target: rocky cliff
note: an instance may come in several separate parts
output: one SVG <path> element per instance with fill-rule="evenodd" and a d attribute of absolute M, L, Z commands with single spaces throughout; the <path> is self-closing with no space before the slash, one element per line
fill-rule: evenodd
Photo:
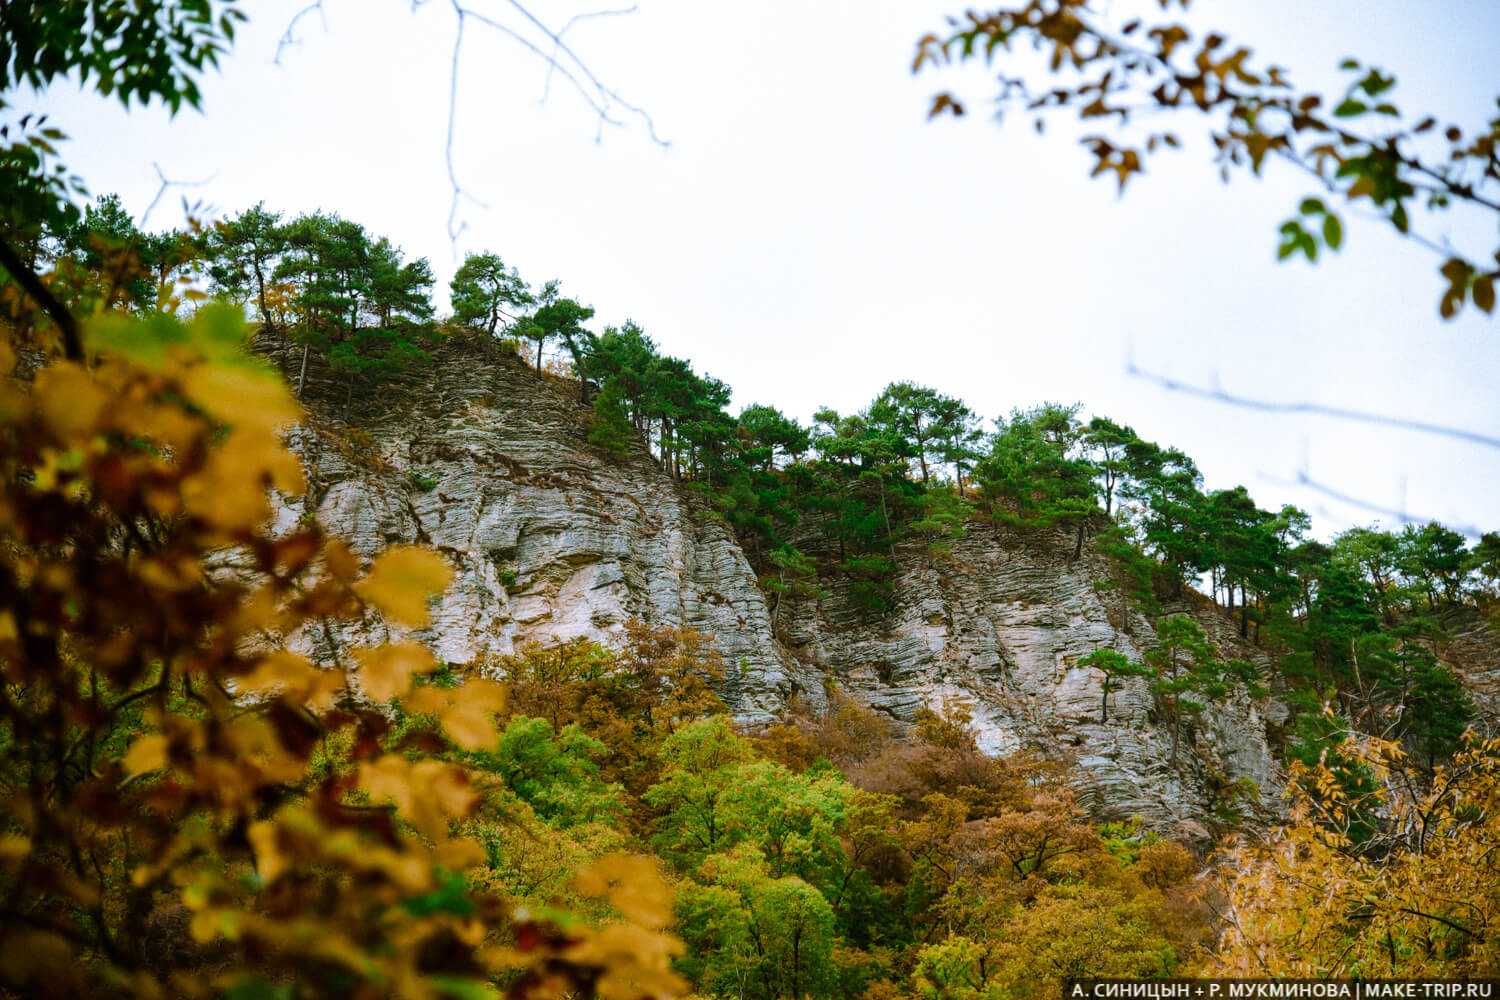
<path fill-rule="evenodd" d="M 439 360 L 440 380 L 396 386 L 378 399 L 357 401 L 356 430 L 320 413 L 297 433 L 313 486 L 305 505 L 283 509 L 287 522 L 312 513 L 367 555 L 394 541 L 423 543 L 450 555 L 458 574 L 423 638 L 449 663 L 581 635 L 613 642 L 628 619 L 691 627 L 713 636 L 730 669 L 723 695 L 745 722 L 767 722 L 796 695 L 817 707 L 835 686 L 899 720 L 952 698 L 970 707 L 983 746 L 998 753 L 1026 746 L 1076 761 L 1086 799 L 1100 816 L 1141 815 L 1156 827 L 1204 837 L 1203 821 L 1236 778 L 1253 780 L 1263 809 L 1273 809 L 1281 785 L 1273 744 L 1287 711 L 1273 699 L 1255 703 L 1242 696 L 1207 713 L 1177 764 L 1170 762 L 1170 735 L 1156 725 L 1145 681 L 1133 680 L 1111 696 L 1107 723 L 1101 723 L 1101 676 L 1075 662 L 1096 647 L 1111 646 L 1135 658 L 1154 641 L 1152 625 L 1111 582 L 1111 563 L 1090 549 L 1074 562 L 1069 541 L 977 526 L 940 558 L 915 545 L 900 553 L 895 608 L 878 620 L 859 610 L 838 579 L 824 580 L 818 597 L 787 602 L 773 627 L 769 606 L 742 548 L 696 493 L 662 473 L 644 451 L 623 461 L 604 457 L 586 443 L 589 411 L 576 400 L 576 384 L 541 375 L 499 347 L 469 345 Z M 1226 655 L 1265 660 L 1221 616 L 1194 603 L 1171 609 L 1195 612 Z M 1500 675 L 1486 641 L 1466 633 L 1459 650 L 1478 672 Z M 310 398 L 340 398 L 316 369 L 307 387 Z M 314 644 L 354 641 L 382 636 L 319 636 Z"/>

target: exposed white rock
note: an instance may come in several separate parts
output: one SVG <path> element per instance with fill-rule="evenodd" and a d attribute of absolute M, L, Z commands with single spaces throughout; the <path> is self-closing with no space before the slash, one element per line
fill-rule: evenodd
<path fill-rule="evenodd" d="M 337 433 L 302 433 L 301 445 L 315 487 L 310 503 L 323 523 L 368 556 L 394 541 L 425 543 L 449 555 L 457 574 L 423 637 L 449 663 L 578 636 L 614 643 L 632 617 L 657 625 L 686 625 L 713 636 L 730 669 L 723 695 L 745 722 L 767 722 L 796 694 L 818 706 L 835 685 L 899 721 L 952 698 L 968 705 L 983 748 L 999 754 L 1030 746 L 1077 762 L 1086 800 L 1100 815 L 1140 815 L 1156 826 L 1199 837 L 1218 781 L 1250 777 L 1261 791 L 1261 806 L 1274 810 L 1281 783 L 1268 732 L 1286 721 L 1285 707 L 1240 696 L 1207 712 L 1173 764 L 1168 731 L 1157 725 L 1145 680 L 1129 681 L 1111 695 L 1107 724 L 1100 722 L 1101 676 L 1076 660 L 1105 645 L 1136 659 L 1154 641 L 1151 623 L 1109 584 L 1110 564 L 1090 549 L 1074 563 L 1067 538 L 1021 538 L 1012 532 L 976 527 L 943 558 L 914 546 L 900 553 L 895 609 L 877 621 L 857 609 L 839 580 L 825 580 L 819 599 L 787 600 L 773 637 L 768 605 L 744 552 L 699 497 L 661 472 L 643 451 L 625 461 L 606 459 L 586 444 L 586 409 L 575 401 L 573 384 L 540 376 L 512 355 L 444 367 L 443 387 L 366 425 L 372 443 L 355 461 L 334 445 Z M 1263 659 L 1220 614 L 1183 605 L 1194 612 L 1226 655 Z M 338 641 L 376 641 L 385 636 L 349 630 Z M 289 522 L 304 512 L 299 507 L 282 512 Z"/>

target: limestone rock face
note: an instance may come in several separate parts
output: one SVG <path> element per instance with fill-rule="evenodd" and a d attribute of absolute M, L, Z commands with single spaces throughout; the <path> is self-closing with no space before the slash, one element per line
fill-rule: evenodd
<path fill-rule="evenodd" d="M 847 693 L 899 719 L 951 699 L 967 707 L 983 748 L 1000 754 L 1028 747 L 1078 763 L 1085 800 L 1098 816 L 1142 816 L 1156 826 L 1191 833 L 1233 779 L 1250 778 L 1259 792 L 1248 805 L 1270 811 L 1282 786 L 1267 731 L 1286 718 L 1285 708 L 1274 701 L 1253 702 L 1243 695 L 1205 713 L 1191 739 L 1181 740 L 1174 765 L 1169 732 L 1158 725 L 1145 679 L 1131 679 L 1111 693 L 1105 716 L 1100 672 L 1076 666 L 1078 658 L 1104 646 L 1136 659 L 1155 642 L 1151 624 L 1110 582 L 1112 574 L 1105 558 L 1089 552 L 1073 563 L 1068 539 L 1022 539 L 1012 533 L 976 526 L 941 559 L 913 549 L 904 553 L 895 587 L 896 607 L 882 623 L 872 625 L 835 581 L 819 602 L 798 607 L 782 637 L 799 658 L 823 666 Z M 1219 615 L 1195 612 L 1226 656 L 1265 659 L 1243 643 Z M 1194 612 L 1187 604 L 1165 610 Z"/>
<path fill-rule="evenodd" d="M 574 399 L 575 385 L 541 376 L 512 355 L 497 352 L 482 364 L 444 368 L 442 392 L 420 394 L 349 436 L 328 425 L 302 428 L 298 442 L 313 485 L 306 506 L 282 509 L 287 523 L 309 512 L 366 556 L 399 542 L 424 544 L 448 555 L 456 570 L 454 582 L 434 610 L 432 627 L 418 635 L 446 662 L 466 663 L 483 653 L 509 654 L 522 646 L 584 636 L 608 643 L 621 637 L 626 620 L 692 628 L 714 636 L 729 669 L 726 696 L 745 720 L 768 721 L 804 681 L 796 664 L 771 640 L 768 607 L 751 567 L 730 531 L 693 495 L 659 471 L 644 452 L 622 461 L 600 455 L 586 443 L 585 408 Z M 309 635 L 310 643 L 380 641 L 379 624 L 333 637 Z"/>
<path fill-rule="evenodd" d="M 1143 680 L 1130 680 L 1111 696 L 1104 722 L 1100 673 L 1076 666 L 1078 658 L 1104 645 L 1136 658 L 1155 641 L 1151 624 L 1111 583 L 1111 563 L 1088 547 L 1076 562 L 1067 537 L 1029 537 L 978 525 L 940 558 L 915 545 L 900 552 L 893 609 L 879 617 L 860 610 L 839 578 L 823 580 L 818 598 L 788 599 L 773 615 L 745 553 L 696 492 L 664 474 L 643 450 L 623 460 L 604 456 L 586 442 L 589 410 L 576 400 L 577 384 L 540 375 L 505 351 L 473 352 L 440 360 L 435 384 L 401 387 L 399 395 L 354 420 L 356 431 L 316 416 L 297 432 L 313 487 L 306 502 L 281 510 L 285 523 L 313 514 L 367 556 L 397 541 L 431 545 L 451 558 L 457 574 L 422 638 L 449 663 L 581 635 L 614 643 L 632 617 L 654 625 L 688 626 L 713 636 L 729 668 L 723 695 L 743 721 L 770 721 L 795 695 L 817 708 L 834 686 L 903 722 L 921 708 L 954 700 L 967 705 L 984 747 L 997 753 L 1027 747 L 1075 761 L 1088 805 L 1100 816 L 1140 815 L 1156 827 L 1198 837 L 1232 781 L 1251 780 L 1262 812 L 1275 810 L 1281 782 L 1272 746 L 1288 712 L 1273 699 L 1255 703 L 1242 695 L 1207 712 L 1175 750 Z M 1265 661 L 1225 617 L 1199 602 L 1165 610 L 1193 612 L 1226 656 Z M 303 638 L 317 654 L 331 656 L 330 644 L 382 640 L 381 625 Z M 1471 640 L 1465 658 L 1500 676 L 1492 645 Z M 313 375 L 312 398 L 338 398 Z"/>
<path fill-rule="evenodd" d="M 1451 608 L 1439 621 L 1447 638 L 1435 644 L 1435 651 L 1439 658 L 1451 666 L 1464 683 L 1474 701 L 1477 713 L 1493 727 L 1500 718 L 1500 632 L 1493 619 L 1488 619 L 1471 607 Z"/>

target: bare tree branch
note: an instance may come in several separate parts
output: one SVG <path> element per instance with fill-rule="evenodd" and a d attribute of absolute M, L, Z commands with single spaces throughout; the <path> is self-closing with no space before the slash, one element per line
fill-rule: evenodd
<path fill-rule="evenodd" d="M 275 64 L 280 65 L 285 51 L 289 48 L 301 45 L 301 39 L 296 36 L 295 30 L 300 21 L 313 12 L 318 13 L 326 33 L 328 26 L 324 0 L 315 0 L 302 8 L 292 17 L 278 42 L 274 59 Z"/>
<path fill-rule="evenodd" d="M 560 40 L 575 24 L 588 20 L 611 17 L 626 16 L 638 13 L 639 5 L 633 5 L 627 8 L 594 11 L 577 14 L 570 18 L 556 34 Z M 551 57 L 554 62 L 549 62 L 548 68 L 544 81 L 543 93 L 539 103 L 545 104 L 550 94 L 552 78 L 556 68 L 555 61 L 560 51 L 559 47 L 555 43 Z"/>
<path fill-rule="evenodd" d="M 595 105 L 607 109 L 612 106 L 618 106 L 640 120 L 644 125 L 652 141 L 663 147 L 670 147 L 670 142 L 661 138 L 649 113 L 642 108 L 623 99 L 618 92 L 604 84 L 562 38 L 561 33 L 552 31 L 518 0 L 506 0 L 509 4 L 553 43 L 554 50 L 563 54 L 573 63 L 581 76 L 586 79 L 597 94 Z M 549 65 L 558 65 L 558 60 L 547 56 Z M 604 121 L 605 117 L 601 112 L 600 119 Z"/>
<path fill-rule="evenodd" d="M 217 176 L 217 171 L 202 180 L 190 181 L 168 179 L 157 162 L 152 164 L 161 183 L 155 195 L 143 213 L 138 224 L 140 229 L 144 230 L 149 218 L 168 189 L 172 187 L 195 187 L 205 185 L 213 181 Z"/>
<path fill-rule="evenodd" d="M 450 68 L 450 85 L 448 115 L 445 143 L 445 165 L 452 192 L 447 227 L 450 242 L 456 248 L 457 239 L 468 225 L 462 221 L 455 225 L 461 201 L 467 195 L 457 178 L 453 152 L 458 101 L 458 86 L 462 46 L 466 23 L 467 11 L 455 0 L 453 5 L 457 18 Z M 476 201 L 482 208 L 486 206 Z"/>
<path fill-rule="evenodd" d="M 603 126 L 624 127 L 628 117 L 640 122 L 652 142 L 664 148 L 671 144 L 659 135 L 653 118 L 645 109 L 624 99 L 618 91 L 603 81 L 564 38 L 571 28 L 586 20 L 629 15 L 638 11 L 636 6 L 579 13 L 570 17 L 558 31 L 551 28 L 520 0 L 503 0 L 503 4 L 520 17 L 520 25 L 508 24 L 460 0 L 448 0 L 456 19 L 450 66 L 448 116 L 444 149 L 444 162 L 452 194 L 447 225 L 450 241 L 454 244 L 468 225 L 460 218 L 461 207 L 465 200 L 484 209 L 484 203 L 470 193 L 458 179 L 454 150 L 457 128 L 459 81 L 465 37 L 470 20 L 496 31 L 540 60 L 546 66 L 542 102 L 547 101 L 555 75 L 566 80 L 594 113 L 597 124 L 595 142 L 602 141 Z M 279 65 L 287 49 L 301 44 L 296 29 L 301 21 L 316 11 L 327 29 L 325 0 L 316 0 L 303 6 L 291 19 L 277 44 L 275 62 Z M 409 0 L 414 13 L 431 0 Z"/>
<path fill-rule="evenodd" d="M 543 102 L 549 93 L 553 76 L 560 74 L 595 113 L 597 125 L 596 142 L 601 141 L 604 124 L 622 128 L 626 123 L 612 113 L 617 108 L 638 119 L 644 126 L 650 139 L 659 146 L 667 147 L 671 144 L 660 137 L 650 114 L 642 108 L 623 99 L 618 92 L 601 81 L 589 66 L 564 40 L 563 35 L 579 21 L 595 18 L 627 15 L 637 9 L 602 10 L 575 15 L 557 32 L 551 29 L 518 0 L 507 0 L 508 5 L 521 15 L 525 22 L 551 44 L 551 52 L 516 28 L 468 6 L 460 0 L 449 0 L 457 20 L 450 69 L 448 121 L 445 143 L 445 164 L 452 193 L 448 223 L 449 241 L 455 244 L 468 225 L 459 218 L 460 208 L 465 199 L 485 208 L 458 180 L 454 155 L 462 48 L 469 18 L 503 35 L 542 61 L 547 66 Z"/>
<path fill-rule="evenodd" d="M 20 254 L 0 237 L 0 264 L 22 288 L 44 311 L 58 329 L 66 357 L 73 361 L 84 361 L 84 354 L 80 329 L 77 321 L 68 309 L 51 291 Z"/>
<path fill-rule="evenodd" d="M 1441 436 L 1500 450 L 1500 438 L 1470 430 L 1364 411 L 1358 411 L 1311 402 L 1275 402 L 1234 395 L 1217 388 L 1205 388 L 1141 369 L 1132 360 L 1127 362 L 1127 373 L 1171 391 L 1243 408 L 1264 412 L 1309 414 Z"/>
<path fill-rule="evenodd" d="M 1415 516 L 1402 509 L 1378 505 L 1337 490 L 1313 478 L 1306 469 L 1298 469 L 1295 479 L 1290 480 L 1261 473 L 1261 477 L 1267 481 L 1279 485 L 1305 488 L 1328 498 L 1359 509 L 1394 519 L 1397 523 L 1420 525 L 1439 520 L 1435 518 Z M 1442 520 L 1443 525 L 1453 531 L 1473 539 L 1480 539 L 1485 531 L 1473 525 L 1456 524 Z"/>

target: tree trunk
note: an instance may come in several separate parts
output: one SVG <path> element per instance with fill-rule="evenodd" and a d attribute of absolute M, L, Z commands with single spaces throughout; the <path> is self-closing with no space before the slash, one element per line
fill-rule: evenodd
<path fill-rule="evenodd" d="M 302 399 L 307 371 L 309 355 L 310 344 L 305 342 L 302 356 L 296 395 L 299 401 Z"/>
<path fill-rule="evenodd" d="M 1075 546 L 1072 556 L 1072 561 L 1076 562 L 1081 556 L 1081 551 L 1083 546 L 1085 531 L 1085 523 L 1080 521 L 1077 530 Z"/>
<path fill-rule="evenodd" d="M 274 331 L 275 327 L 269 311 L 265 289 L 265 281 L 261 265 L 257 259 L 253 267 L 257 282 L 258 301 L 261 314 L 262 325 Z"/>
<path fill-rule="evenodd" d="M 4 267 L 21 287 L 42 309 L 58 329 L 65 355 L 69 360 L 83 362 L 85 357 L 78 321 L 31 268 L 9 244 L 0 238 L 0 266 Z"/>

